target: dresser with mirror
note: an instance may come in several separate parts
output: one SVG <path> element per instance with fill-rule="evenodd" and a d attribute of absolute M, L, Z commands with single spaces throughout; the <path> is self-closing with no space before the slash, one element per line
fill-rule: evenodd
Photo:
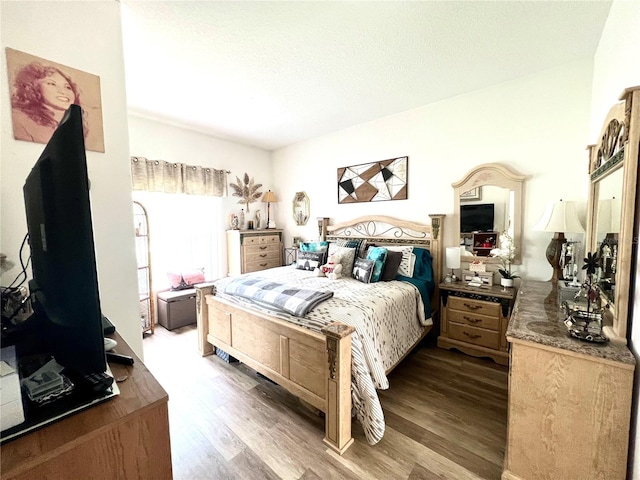
<path fill-rule="evenodd" d="M 598 257 L 594 281 L 597 287 L 593 302 L 604 311 L 604 332 L 608 340 L 604 343 L 593 343 L 569 337 L 557 296 L 557 283 L 523 280 L 506 333 L 509 344 L 509 391 L 507 445 L 502 480 L 563 479 L 567 478 L 621 480 L 626 479 L 633 383 L 636 359 L 626 345 L 633 308 L 633 277 L 636 271 L 638 220 L 637 214 L 640 131 L 640 86 L 625 90 L 606 118 L 597 144 L 588 146 L 590 185 L 587 226 L 586 251 Z"/>
<path fill-rule="evenodd" d="M 460 180 L 452 184 L 454 191 L 454 231 L 461 247 L 461 261 L 472 262 L 477 258 L 486 264 L 499 263 L 496 259 L 491 258 L 489 249 L 499 247 L 499 234 L 503 231 L 508 232 L 513 239 L 516 247 L 516 256 L 514 263 L 520 263 L 522 232 L 522 203 L 525 177 L 498 163 L 490 163 L 480 165 L 471 170 Z"/>
<path fill-rule="evenodd" d="M 453 184 L 454 194 L 454 217 L 456 236 L 460 243 L 460 265 L 465 262 L 481 261 L 489 272 L 495 272 L 499 266 L 499 260 L 491 257 L 491 249 L 500 247 L 500 233 L 505 231 L 513 238 L 516 249 L 514 263 L 519 263 L 522 232 L 522 201 L 525 177 L 496 162 L 475 167 L 459 181 Z M 508 364 L 507 343 L 505 333 L 515 298 L 515 289 L 486 284 L 476 287 L 468 285 L 466 281 L 440 284 L 441 321 L 437 345 L 441 348 L 458 350 L 472 356 L 487 357 L 501 364 Z"/>

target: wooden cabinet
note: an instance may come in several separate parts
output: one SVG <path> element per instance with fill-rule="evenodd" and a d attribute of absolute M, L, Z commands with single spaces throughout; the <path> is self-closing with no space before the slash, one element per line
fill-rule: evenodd
<path fill-rule="evenodd" d="M 484 232 L 482 233 L 461 233 L 460 244 L 464 246 L 466 250 L 477 256 L 481 256 L 486 257 L 490 256 L 490 251 L 497 246 L 499 234 L 498 232 Z"/>
<path fill-rule="evenodd" d="M 626 346 L 610 342 L 606 344 L 592 344 L 569 337 L 557 300 L 556 285 L 550 282 L 523 281 L 507 332 L 510 350 L 508 425 L 506 455 L 502 480 L 562 479 L 567 480 L 624 480 L 627 475 L 627 463 L 635 358 Z"/>
<path fill-rule="evenodd" d="M 262 270 L 275 267 L 282 266 L 282 230 L 270 229 L 266 230 L 227 230 L 227 248 L 228 270 L 230 276 Z"/>
<path fill-rule="evenodd" d="M 117 384 L 121 394 L 99 404 L 3 444 L 1 450 L 2 480 L 60 479 L 140 479 L 171 480 L 172 468 L 168 413 L 168 395 L 142 362 L 135 355 L 117 332 L 114 336 L 118 343 L 115 351 L 134 357 L 135 362 L 131 367 L 112 363 L 110 367 L 115 378 L 126 379 Z"/>
<path fill-rule="evenodd" d="M 441 317 L 440 334 L 438 338 L 438 346 L 447 349 L 455 348 L 469 355 L 492 358 L 496 362 L 504 365 L 508 364 L 507 343 L 505 334 L 515 297 L 515 290 L 496 286 L 471 287 L 461 281 L 457 283 L 443 283 L 439 286 L 441 299 Z"/>

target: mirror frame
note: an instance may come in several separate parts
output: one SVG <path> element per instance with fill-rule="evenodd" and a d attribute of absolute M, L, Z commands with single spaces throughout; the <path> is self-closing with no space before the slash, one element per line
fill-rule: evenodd
<path fill-rule="evenodd" d="M 309 219 L 310 215 L 310 200 L 305 191 L 300 192 L 296 192 L 292 204 L 292 216 L 294 220 L 295 224 L 299 226 L 306 225 Z M 300 218 L 298 216 L 298 212 L 300 211 L 304 217 Z"/>
<path fill-rule="evenodd" d="M 640 86 L 625 89 L 620 98 L 621 102 L 613 106 L 607 115 L 597 144 L 588 146 L 590 185 L 588 205 L 587 234 L 587 252 L 593 252 L 598 249 L 597 222 L 599 183 L 621 167 L 623 169 L 620 230 L 618 237 L 617 267 L 615 277 L 614 304 L 610 304 L 605 294 L 601 292 L 601 300 L 611 313 L 613 324 L 604 326 L 604 333 L 613 342 L 626 344 L 627 340 L 628 322 L 631 315 L 632 277 L 635 273 L 636 245 L 635 233 L 637 229 L 636 206 L 638 170 L 640 166 L 639 152 L 640 136 Z"/>
<path fill-rule="evenodd" d="M 498 163 L 486 163 L 478 166 L 471 170 L 459 181 L 452 184 L 454 191 L 454 220 L 455 226 L 454 233 L 458 242 L 460 237 L 460 194 L 481 186 L 495 186 L 514 191 L 513 234 L 514 244 L 516 248 L 513 264 L 521 264 L 522 226 L 522 200 L 524 193 L 524 180 L 527 178 Z M 499 260 L 492 257 L 461 255 L 461 260 L 471 262 L 475 259 L 479 259 L 486 263 L 499 263 Z"/>

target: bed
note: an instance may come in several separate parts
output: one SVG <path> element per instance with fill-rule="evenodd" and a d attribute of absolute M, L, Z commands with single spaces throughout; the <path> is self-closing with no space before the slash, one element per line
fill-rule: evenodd
<path fill-rule="evenodd" d="M 316 276 L 314 272 L 297 269 L 295 265 L 221 279 L 213 283 L 197 286 L 198 349 L 202 355 L 213 354 L 216 347 L 233 356 L 325 414 L 325 443 L 341 455 L 354 442 L 351 433 L 352 410 L 363 427 L 366 440 L 374 445 L 384 435 L 384 417 L 376 390 L 388 388 L 389 384 L 386 376 L 430 331 L 438 304 L 437 284 L 442 277 L 442 250 L 441 246 L 443 215 L 431 215 L 431 224 L 422 224 L 381 216 L 361 217 L 352 221 L 331 225 L 321 223 L 320 238 L 336 244 L 362 239 L 366 244 L 406 251 L 410 246 L 417 255 L 416 272 L 428 264 L 432 269 L 430 283 L 423 273 L 417 278 L 396 277 L 405 281 L 366 283 L 351 278 L 350 272 L 335 280 Z M 240 283 L 293 286 L 329 296 L 302 317 L 237 295 Z"/>

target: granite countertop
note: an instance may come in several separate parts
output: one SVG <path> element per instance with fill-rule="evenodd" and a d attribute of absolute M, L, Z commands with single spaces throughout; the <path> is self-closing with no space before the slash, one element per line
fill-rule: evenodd
<path fill-rule="evenodd" d="M 536 343 L 585 355 L 606 359 L 611 361 L 634 365 L 636 359 L 626 346 L 610 343 L 601 344 L 585 342 L 569 336 L 567 329 L 563 322 L 565 317 L 558 303 L 558 297 L 556 285 L 551 282 L 529 281 L 524 280 L 520 285 L 512 315 L 507 330 L 506 335 L 509 342 L 513 339 Z"/>

